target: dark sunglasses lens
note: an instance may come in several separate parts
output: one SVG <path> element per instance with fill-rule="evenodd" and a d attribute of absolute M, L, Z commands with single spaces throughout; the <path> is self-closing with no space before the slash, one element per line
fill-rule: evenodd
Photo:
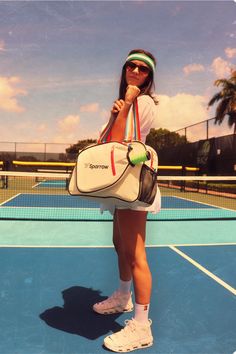
<path fill-rule="evenodd" d="M 150 72 L 148 71 L 150 71 L 148 67 L 143 66 L 139 66 L 140 73 L 141 72 L 146 74 Z"/>
<path fill-rule="evenodd" d="M 146 74 L 150 72 L 149 68 L 145 66 L 141 65 L 136 65 L 136 64 L 132 62 L 128 62 L 126 65 L 126 67 L 128 70 L 132 70 L 132 71 L 136 69 L 138 66 L 138 68 L 141 73 L 145 73 Z"/>
<path fill-rule="evenodd" d="M 128 70 L 133 70 L 137 67 L 136 64 L 132 63 L 133 62 L 129 62 L 126 64 L 126 68 L 130 69 Z"/>

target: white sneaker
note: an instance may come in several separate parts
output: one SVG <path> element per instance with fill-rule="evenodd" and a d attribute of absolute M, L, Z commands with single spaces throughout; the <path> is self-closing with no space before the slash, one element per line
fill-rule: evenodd
<path fill-rule="evenodd" d="M 130 320 L 126 320 L 124 329 L 118 332 L 106 337 L 104 340 L 104 346 L 109 349 L 115 352 L 127 352 L 132 351 L 138 349 L 143 349 L 152 346 L 153 342 L 152 332 L 151 331 L 151 327 L 152 321 L 149 319 L 147 324 L 140 323 L 134 319 Z"/>
<path fill-rule="evenodd" d="M 107 315 L 108 314 L 120 313 L 125 312 L 129 312 L 133 310 L 133 305 L 131 295 L 131 293 L 125 294 L 122 293 L 118 291 L 116 291 L 109 297 L 105 300 L 101 302 L 97 303 L 93 305 L 93 310 L 98 313 L 101 314 Z"/>

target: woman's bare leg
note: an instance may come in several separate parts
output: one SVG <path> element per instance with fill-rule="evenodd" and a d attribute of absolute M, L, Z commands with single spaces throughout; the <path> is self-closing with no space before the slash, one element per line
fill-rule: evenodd
<path fill-rule="evenodd" d="M 150 302 L 152 283 L 152 278 L 146 256 L 145 244 L 146 232 L 146 217 L 147 213 L 143 211 L 137 211 L 125 209 L 118 209 L 116 212 L 114 226 L 114 242 L 118 256 L 118 262 L 121 280 L 129 280 L 133 277 L 136 304 L 149 304 Z"/>

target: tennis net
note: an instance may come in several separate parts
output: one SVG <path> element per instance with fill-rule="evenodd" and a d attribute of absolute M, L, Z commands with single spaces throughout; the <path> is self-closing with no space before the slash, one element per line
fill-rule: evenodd
<path fill-rule="evenodd" d="M 67 190 L 70 174 L 66 173 L 45 173 L 4 171 L 0 171 L 0 219 L 19 220 L 36 220 L 89 221 L 112 221 L 112 216 L 107 212 L 100 214 L 99 204 L 91 199 L 87 200 L 80 197 L 70 196 Z M 209 177 L 201 176 L 158 176 L 158 182 L 162 197 L 162 210 L 157 214 L 148 213 L 148 220 L 153 221 L 190 220 L 205 220 L 236 219 L 236 176 L 213 176 Z"/>

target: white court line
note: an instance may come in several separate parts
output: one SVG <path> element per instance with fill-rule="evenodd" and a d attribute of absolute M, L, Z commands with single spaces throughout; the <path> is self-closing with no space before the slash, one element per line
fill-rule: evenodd
<path fill-rule="evenodd" d="M 114 246 L 112 245 L 10 245 L 6 244 L 2 245 L 0 243 L 0 248 L 90 248 L 114 248 Z M 176 244 L 172 245 L 168 244 L 164 244 L 156 245 L 158 244 L 152 245 L 146 245 L 146 248 L 161 248 L 182 247 L 191 247 L 218 246 L 236 246 L 236 242 L 231 242 L 233 243 L 220 243 L 200 244 Z"/>
<path fill-rule="evenodd" d="M 76 206 L 74 207 L 68 207 L 52 206 L 48 207 L 40 206 L 34 205 L 36 206 L 6 206 L 3 204 L 11 200 L 20 195 L 21 195 L 21 193 L 11 198 L 6 201 L 3 202 L 0 206 L 3 206 L 3 209 L 11 209 L 9 208 L 18 209 L 36 209 L 34 208 L 41 210 L 39 209 L 53 210 L 51 209 L 56 210 L 58 209 L 63 210 L 87 210 L 100 209 L 98 208 L 77 208 Z M 61 221 L 59 218 L 57 221 Z M 50 219 L 47 220 L 50 221 Z M 100 221 L 99 218 L 98 221 Z M 68 220 L 70 221 L 69 218 Z M 93 220 L 92 218 L 91 220 Z M 17 218 L 16 219 L 17 221 Z M 39 220 L 40 222 L 40 219 Z"/>
<path fill-rule="evenodd" d="M 182 257 L 188 261 L 208 276 L 214 280 L 219 284 L 229 291 L 235 295 L 236 295 L 236 289 L 232 287 L 221 279 L 212 273 L 204 267 L 187 255 L 183 252 L 178 249 L 174 246 L 169 246 L 173 251 L 177 253 Z"/>
<path fill-rule="evenodd" d="M 98 246 L 90 245 L 51 245 L 0 245 L 0 249 L 3 248 L 36 248 L 49 249 L 53 248 L 54 249 L 58 249 L 65 248 L 63 249 L 79 248 L 77 249 L 86 248 L 90 249 L 95 248 L 114 248 L 114 246 L 112 245 L 96 245 Z"/>
<path fill-rule="evenodd" d="M 41 181 L 32 186 L 32 190 L 33 189 L 39 186 L 43 181 Z"/>
<path fill-rule="evenodd" d="M 223 242 L 219 243 L 221 242 L 217 243 L 211 243 L 203 244 L 205 243 L 200 243 L 190 244 L 192 243 L 184 244 L 170 244 L 150 245 L 146 245 L 147 248 L 151 248 L 168 247 L 172 247 L 170 246 L 177 247 L 193 247 L 216 246 L 236 246 L 236 242 Z"/>
<path fill-rule="evenodd" d="M 73 248 L 71 247 L 78 248 L 114 248 L 114 246 L 112 245 L 5 245 L 7 244 L 3 245 L 0 244 L 0 248 L 3 247 L 18 248 L 22 247 L 35 248 Z M 159 244 L 151 245 L 146 245 L 146 248 L 157 248 L 170 247 L 168 248 L 175 247 L 189 247 L 218 246 L 236 246 L 236 242 L 220 242 L 218 243 L 182 243 L 176 244 L 178 243 L 172 244 L 163 244 L 157 245 Z"/>
<path fill-rule="evenodd" d="M 211 207 L 209 208 L 204 208 L 204 210 L 215 209 L 220 209 L 224 210 L 233 211 L 236 213 L 236 210 L 234 209 L 226 208 L 218 205 L 206 203 L 204 202 L 198 201 L 191 199 L 186 198 L 173 195 L 172 197 L 175 198 L 182 199 L 180 200 L 188 201 L 199 204 L 205 205 Z M 190 210 L 198 210 L 202 208 L 182 208 L 183 211 L 183 209 Z"/>
<path fill-rule="evenodd" d="M 1 203 L 0 206 L 5 206 L 3 205 L 10 201 L 16 198 L 22 194 L 20 193 L 19 193 L 15 195 Z"/>

